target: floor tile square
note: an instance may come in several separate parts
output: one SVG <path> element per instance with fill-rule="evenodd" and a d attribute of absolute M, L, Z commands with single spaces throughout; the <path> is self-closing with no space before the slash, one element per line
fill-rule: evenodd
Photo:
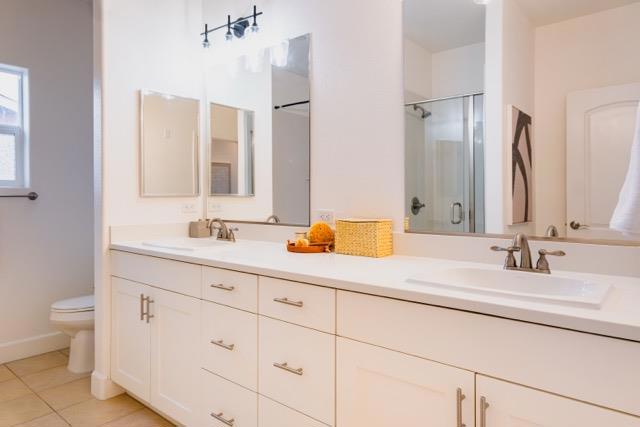
<path fill-rule="evenodd" d="M 105 427 L 174 427 L 174 425 L 159 415 L 149 409 L 145 408 L 124 417 L 108 423 L 103 426 Z"/>
<path fill-rule="evenodd" d="M 32 393 L 30 389 L 18 378 L 14 378 L 14 379 L 2 382 L 0 382 L 0 402 L 4 402 L 16 399 L 17 398 L 25 396 Z"/>
<path fill-rule="evenodd" d="M 51 408 L 35 394 L 29 394 L 25 396 L 5 402 L 0 402 L 0 427 L 7 427 L 30 421 L 48 414 L 52 412 Z"/>
<path fill-rule="evenodd" d="M 16 426 L 17 427 L 69 427 L 69 424 L 64 421 L 58 414 L 54 413 L 38 418 Z"/>
<path fill-rule="evenodd" d="M 91 373 L 77 374 L 68 371 L 66 365 L 64 366 L 60 366 L 29 375 L 21 378 L 32 390 L 38 392 L 83 378 L 88 377 Z"/>
<path fill-rule="evenodd" d="M 91 390 L 91 379 L 87 377 L 38 392 L 39 396 L 56 411 L 63 409 L 72 405 L 92 399 Z"/>
<path fill-rule="evenodd" d="M 52 352 L 12 362 L 6 364 L 9 369 L 18 377 L 22 377 L 56 367 L 66 365 L 68 362 L 68 357 L 57 351 Z"/>
<path fill-rule="evenodd" d="M 74 405 L 59 411 L 59 414 L 73 427 L 96 427 L 121 418 L 142 408 L 141 404 L 124 393 L 111 399 L 102 401 L 94 399 Z"/>
<path fill-rule="evenodd" d="M 0 365 L 0 382 L 15 378 L 15 375 L 4 365 Z"/>

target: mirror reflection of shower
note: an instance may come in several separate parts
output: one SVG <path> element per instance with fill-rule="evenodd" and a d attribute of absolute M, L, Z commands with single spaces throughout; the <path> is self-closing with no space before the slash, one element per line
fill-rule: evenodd
<path fill-rule="evenodd" d="M 470 232 L 483 233 L 485 229 L 484 220 L 484 97 L 482 93 L 411 103 L 405 105 L 405 207 L 408 231 L 423 232 Z M 417 199 L 420 203 L 421 209 L 415 209 Z"/>
<path fill-rule="evenodd" d="M 425 119 L 431 116 L 432 114 L 431 112 L 426 110 L 421 106 L 417 104 L 414 104 L 413 106 L 413 110 L 421 113 L 421 118 L 424 119 Z"/>

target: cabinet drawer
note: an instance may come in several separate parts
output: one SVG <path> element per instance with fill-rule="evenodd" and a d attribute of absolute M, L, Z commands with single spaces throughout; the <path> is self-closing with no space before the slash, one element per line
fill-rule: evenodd
<path fill-rule="evenodd" d="M 240 309 L 252 312 L 257 312 L 257 295 L 258 277 L 254 275 L 240 272 L 209 267 L 203 267 L 202 274 L 202 293 L 203 299 Z"/>
<path fill-rule="evenodd" d="M 329 333 L 335 333 L 335 290 L 321 287 L 283 280 L 265 277 L 260 277 L 259 308 L 260 314 Z"/>
<path fill-rule="evenodd" d="M 326 427 L 326 425 L 304 415 L 263 396 L 259 396 L 259 423 L 260 427 Z"/>
<path fill-rule="evenodd" d="M 281 403 L 332 426 L 334 417 L 335 375 L 335 336 L 268 318 L 259 317 L 259 389 L 260 393 Z"/>
<path fill-rule="evenodd" d="M 203 399 L 201 407 L 201 416 L 199 425 L 209 427 L 257 427 L 257 394 L 238 385 L 203 370 L 202 372 L 203 390 Z"/>
<path fill-rule="evenodd" d="M 201 352 L 202 356 L 202 367 L 238 384 L 257 391 L 257 326 L 257 315 L 214 303 L 203 301 Z"/>
<path fill-rule="evenodd" d="M 111 251 L 111 275 L 137 282 L 146 284 L 163 289 L 199 298 L 201 297 L 201 273 L 202 267 L 198 265 L 164 259 L 118 251 Z"/>

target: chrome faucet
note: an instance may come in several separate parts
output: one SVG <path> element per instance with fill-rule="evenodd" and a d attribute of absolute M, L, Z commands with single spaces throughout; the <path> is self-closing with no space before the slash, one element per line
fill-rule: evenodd
<path fill-rule="evenodd" d="M 539 258 L 535 268 L 533 268 L 531 256 L 531 252 L 527 236 L 523 233 L 517 233 L 514 237 L 512 245 L 506 248 L 492 245 L 491 250 L 499 252 L 507 252 L 507 256 L 504 265 L 504 269 L 540 273 L 550 274 L 550 268 L 546 256 L 566 256 L 565 252 L 560 250 L 556 251 L 549 251 L 544 249 L 538 250 Z M 520 251 L 520 264 L 518 267 L 514 253 Z"/>
<path fill-rule="evenodd" d="M 215 230 L 217 230 L 217 240 L 222 240 L 226 241 L 235 242 L 236 241 L 234 231 L 238 231 L 238 228 L 232 228 L 228 227 L 226 223 L 220 218 L 216 218 L 209 221 L 209 225 L 208 226 L 211 231 L 212 236 Z M 215 226 L 216 223 L 219 226 Z"/>

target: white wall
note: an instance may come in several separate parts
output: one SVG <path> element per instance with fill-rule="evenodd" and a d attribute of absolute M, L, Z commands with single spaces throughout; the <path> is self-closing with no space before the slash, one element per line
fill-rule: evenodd
<path fill-rule="evenodd" d="M 482 92 L 484 91 L 485 46 L 484 42 L 433 53 L 422 47 L 412 40 L 404 38 L 404 77 L 405 99 L 406 103 L 438 98 Z"/>
<path fill-rule="evenodd" d="M 485 84 L 484 78 L 485 58 L 485 44 L 483 42 L 439 52 L 432 54 L 432 98 L 440 98 L 452 96 L 483 92 Z"/>
<path fill-rule="evenodd" d="M 118 225 L 142 223 L 167 223 L 193 220 L 201 216 L 202 208 L 199 198 L 140 198 L 139 178 L 139 90 L 144 89 L 188 98 L 201 99 L 203 86 L 201 42 L 198 33 L 201 23 L 201 0 L 176 1 L 168 0 L 109 0 L 104 2 L 103 21 L 103 138 L 105 162 L 104 180 L 105 204 L 108 208 L 108 225 Z M 182 213 L 182 206 L 186 203 L 196 203 L 196 213 Z"/>
<path fill-rule="evenodd" d="M 510 225 L 511 192 L 511 142 L 507 117 L 508 105 L 513 105 L 525 112 L 532 114 L 534 107 L 534 79 L 533 75 L 534 53 L 534 28 L 515 1 L 507 0 L 495 0 L 487 5 L 487 33 L 486 42 L 487 58 L 485 107 L 486 105 L 485 164 L 485 208 L 487 233 L 512 233 L 518 231 L 531 233 L 535 228 L 535 224 Z"/>
<path fill-rule="evenodd" d="M 538 159 L 544 159 L 544 163 L 538 163 L 540 173 L 536 177 L 537 216 L 538 220 L 537 234 L 542 234 L 548 224 L 564 225 L 566 221 L 566 177 L 565 173 L 566 157 L 566 95 L 573 91 L 629 83 L 640 82 L 640 56 L 637 51 L 640 38 L 640 2 L 631 5 L 537 28 L 535 34 L 535 99 L 535 126 L 536 154 Z"/>
<path fill-rule="evenodd" d="M 337 0 L 262 0 L 255 3 L 266 13 L 259 19 L 262 26 L 260 37 L 267 43 L 308 33 L 312 33 L 311 52 L 312 61 L 311 98 L 313 103 L 311 117 L 311 209 L 334 209 L 337 217 L 365 216 L 393 218 L 395 229 L 401 230 L 403 221 L 403 114 L 401 4 L 399 0 L 359 0 L 346 2 Z M 233 16 L 249 12 L 247 5 L 229 0 L 205 2 L 205 20 L 213 25 L 223 22 L 228 12 Z M 345 29 L 354 27 L 354 22 L 367 23 L 352 32 Z"/>
<path fill-rule="evenodd" d="M 0 62 L 28 68 L 30 80 L 31 182 L 32 190 L 39 193 L 40 198 L 34 202 L 23 199 L 0 199 L 0 363 L 64 347 L 69 340 L 50 326 L 48 318 L 51 303 L 57 300 L 91 293 L 93 280 L 92 231 L 92 91 L 92 12 L 89 2 L 78 0 L 2 0 L 0 17 Z"/>
<path fill-rule="evenodd" d="M 403 50 L 404 56 L 404 78 L 405 100 L 406 103 L 416 102 L 433 98 L 431 85 L 432 81 L 432 57 L 431 53 L 410 39 L 405 38 Z"/>

